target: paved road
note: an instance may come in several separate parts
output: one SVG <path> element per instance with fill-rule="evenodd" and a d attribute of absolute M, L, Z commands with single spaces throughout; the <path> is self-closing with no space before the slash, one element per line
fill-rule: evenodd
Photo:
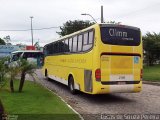
<path fill-rule="evenodd" d="M 38 82 L 47 87 L 58 94 L 59 95 L 69 104 L 84 117 L 84 119 L 88 120 L 89 119 L 101 119 L 103 113 L 104 114 L 152 114 L 160 114 L 160 86 L 158 86 L 143 84 L 143 91 L 139 93 L 117 93 L 105 95 L 90 95 L 83 93 L 79 92 L 79 94 L 77 95 L 73 95 L 71 94 L 66 86 L 51 80 L 49 81 L 45 80 L 43 76 L 42 75 L 40 70 L 37 70 L 37 74 L 39 79 Z"/>

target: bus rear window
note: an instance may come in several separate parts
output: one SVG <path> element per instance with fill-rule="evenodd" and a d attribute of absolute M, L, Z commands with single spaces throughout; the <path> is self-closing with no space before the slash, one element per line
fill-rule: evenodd
<path fill-rule="evenodd" d="M 140 38 L 141 40 L 140 33 L 140 29 L 136 28 L 129 27 L 127 28 L 128 27 L 114 26 L 101 26 L 101 36 L 102 42 L 106 44 L 117 45 L 132 46 L 136 46 L 140 45 Z"/>

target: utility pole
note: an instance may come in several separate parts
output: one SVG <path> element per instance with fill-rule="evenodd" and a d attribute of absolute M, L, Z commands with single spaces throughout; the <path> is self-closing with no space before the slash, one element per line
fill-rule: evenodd
<path fill-rule="evenodd" d="M 31 20 L 31 31 L 32 43 L 32 47 L 33 45 L 33 33 L 32 22 L 33 16 L 30 16 Z"/>
<path fill-rule="evenodd" d="M 103 6 L 101 6 L 101 23 L 104 23 L 103 16 Z"/>

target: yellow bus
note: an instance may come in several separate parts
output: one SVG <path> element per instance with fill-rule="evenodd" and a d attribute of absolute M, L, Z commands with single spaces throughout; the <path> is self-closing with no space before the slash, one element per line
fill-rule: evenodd
<path fill-rule="evenodd" d="M 139 28 L 130 26 L 114 24 L 95 24 L 87 28 L 74 33 L 63 37 L 56 41 L 45 45 L 44 48 L 44 56 L 45 54 L 44 65 L 42 71 L 45 77 L 49 78 L 62 83 L 68 86 L 70 90 L 73 94 L 78 90 L 90 94 L 101 94 L 117 92 L 140 92 L 142 88 L 142 61 L 143 57 L 142 52 L 142 40 L 141 33 Z"/>

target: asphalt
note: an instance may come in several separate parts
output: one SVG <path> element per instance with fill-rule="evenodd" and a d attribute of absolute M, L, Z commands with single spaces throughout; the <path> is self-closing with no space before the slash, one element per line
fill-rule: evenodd
<path fill-rule="evenodd" d="M 106 115 L 123 115 L 123 116 L 117 116 L 123 119 L 124 119 L 124 115 L 136 114 L 140 115 L 151 114 L 160 114 L 160 88 L 158 85 L 146 84 L 144 81 L 142 92 L 138 93 L 116 93 L 112 94 L 94 95 L 90 95 L 80 92 L 76 95 L 72 95 L 69 91 L 68 87 L 53 80 L 48 81 L 44 79 L 44 76 L 42 75 L 40 70 L 37 70 L 37 74 L 38 78 L 36 81 L 49 89 L 59 95 L 63 99 L 79 113 L 82 115 L 85 120 L 93 120 L 106 119 Z M 160 115 L 159 118 L 160 120 Z"/>

